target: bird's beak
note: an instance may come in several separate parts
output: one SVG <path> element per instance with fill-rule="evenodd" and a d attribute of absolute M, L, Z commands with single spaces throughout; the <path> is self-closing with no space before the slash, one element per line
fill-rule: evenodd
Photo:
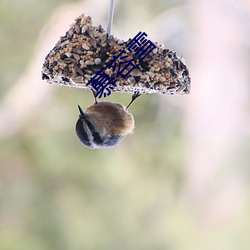
<path fill-rule="evenodd" d="M 78 104 L 78 109 L 80 114 L 80 118 L 86 118 L 85 114 L 79 105 Z"/>

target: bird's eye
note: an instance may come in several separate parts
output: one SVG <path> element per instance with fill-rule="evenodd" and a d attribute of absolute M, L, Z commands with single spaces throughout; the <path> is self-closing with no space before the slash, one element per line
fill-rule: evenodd
<path fill-rule="evenodd" d="M 56 84 L 60 86 L 67 86 L 92 90 L 95 100 L 94 105 L 87 108 L 85 113 L 78 104 L 79 116 L 75 127 L 77 136 L 84 145 L 90 148 L 97 148 L 112 147 L 118 144 L 124 137 L 132 132 L 134 128 L 134 117 L 127 111 L 131 104 L 140 96 L 144 94 L 188 94 L 190 90 L 190 78 L 188 69 L 181 56 L 159 44 L 151 42 L 145 32 L 139 32 L 134 38 L 124 41 L 111 35 L 111 28 L 114 6 L 114 1 L 111 1 L 108 21 L 107 32 L 100 26 L 93 26 L 91 18 L 83 14 L 75 19 L 75 23 L 71 26 L 66 35 L 62 36 L 46 57 L 42 69 L 42 79 L 50 83 Z M 112 92 L 127 93 L 132 94 L 132 99 L 126 108 L 119 104 L 108 102 L 97 102 L 97 98 L 108 97 Z"/>

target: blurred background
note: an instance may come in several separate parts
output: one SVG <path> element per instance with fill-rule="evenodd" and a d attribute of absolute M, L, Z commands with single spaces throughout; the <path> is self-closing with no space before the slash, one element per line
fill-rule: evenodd
<path fill-rule="evenodd" d="M 78 15 L 82 13 L 92 16 L 94 24 L 106 27 L 109 0 L 72 1 L 68 0 L 1 0 L 0 5 L 0 220 L 0 250 L 108 250 L 112 249 L 127 250 L 223 250 L 250 250 L 250 88 L 250 0 L 138 0 L 116 1 L 113 35 L 126 40 L 134 36 L 140 31 L 146 32 L 151 41 L 158 41 L 184 57 L 190 71 L 192 82 L 191 94 L 186 96 L 171 96 L 149 95 L 140 97 L 130 109 L 136 120 L 135 134 L 129 136 L 115 149 L 91 150 L 82 146 L 75 135 L 74 126 L 78 117 L 77 104 L 85 108 L 93 103 L 92 93 L 80 89 L 52 86 L 41 80 L 41 70 L 44 58 Z M 113 93 L 107 100 L 126 104 L 130 101 L 131 95 Z"/>

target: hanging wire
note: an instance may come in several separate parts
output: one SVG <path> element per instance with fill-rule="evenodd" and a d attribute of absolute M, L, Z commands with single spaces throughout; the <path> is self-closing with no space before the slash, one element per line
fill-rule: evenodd
<path fill-rule="evenodd" d="M 108 17 L 107 32 L 109 34 L 111 34 L 112 24 L 113 20 L 114 8 L 115 4 L 115 0 L 110 0 L 110 4 L 109 8 Z"/>

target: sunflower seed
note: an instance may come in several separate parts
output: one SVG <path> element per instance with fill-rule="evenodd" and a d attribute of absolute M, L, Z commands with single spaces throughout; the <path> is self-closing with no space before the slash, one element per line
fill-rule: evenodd
<path fill-rule="evenodd" d="M 88 50 L 90 49 L 88 45 L 84 43 L 83 42 L 82 47 L 83 49 Z"/>

